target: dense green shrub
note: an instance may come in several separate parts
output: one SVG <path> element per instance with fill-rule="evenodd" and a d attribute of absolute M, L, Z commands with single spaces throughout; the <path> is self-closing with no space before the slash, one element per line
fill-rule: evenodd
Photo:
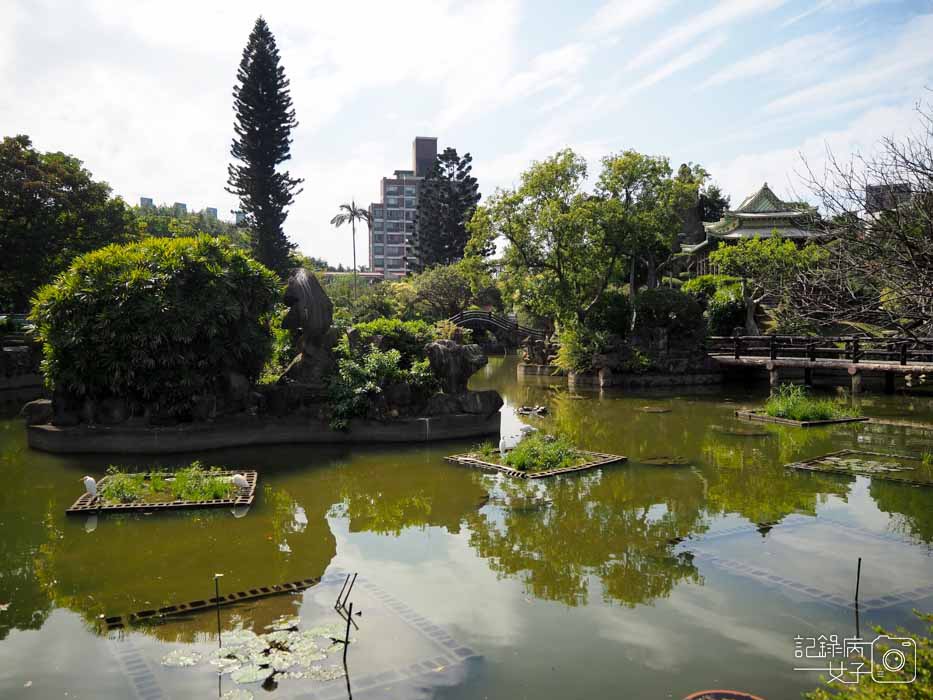
<path fill-rule="evenodd" d="M 561 329 L 558 335 L 559 343 L 556 364 L 560 369 L 566 372 L 584 372 L 593 368 L 593 360 L 595 355 L 603 353 L 608 349 L 610 341 L 609 333 L 605 331 L 594 331 L 584 326 L 572 325 Z"/>
<path fill-rule="evenodd" d="M 460 344 L 470 344 L 474 342 L 474 334 L 472 329 L 461 327 L 450 321 L 445 319 L 435 323 L 435 338 L 440 339 L 452 340 Z"/>
<path fill-rule="evenodd" d="M 397 349 L 381 350 L 371 346 L 361 357 L 344 357 L 338 361 L 338 371 L 331 381 L 329 392 L 332 410 L 331 425 L 334 429 L 345 429 L 350 419 L 376 413 L 375 418 L 383 417 L 377 414 L 385 405 L 377 399 L 390 384 L 407 384 L 414 399 L 426 398 L 437 389 L 436 380 L 426 359 L 413 362 L 408 369 L 403 368 L 402 355 Z"/>
<path fill-rule="evenodd" d="M 711 335 L 724 336 L 731 335 L 736 327 L 744 327 L 745 322 L 746 306 L 741 294 L 740 286 L 726 286 L 717 290 L 709 300 L 707 308 L 709 331 Z"/>
<path fill-rule="evenodd" d="M 586 322 L 589 327 L 614 333 L 620 337 L 625 337 L 630 329 L 632 308 L 628 296 L 620 289 L 611 288 L 605 291 L 598 302 L 590 309 Z"/>
<path fill-rule="evenodd" d="M 76 258 L 70 268 L 37 293 L 32 313 L 44 351 L 43 369 L 49 386 L 70 396 L 92 398 L 119 397 L 147 404 L 161 412 L 184 417 L 198 396 L 221 390 L 225 373 L 234 370 L 255 381 L 269 356 L 271 341 L 269 319 L 281 290 L 276 275 L 224 240 L 204 235 L 194 238 L 150 238 L 128 245 L 112 245 Z"/>
<path fill-rule="evenodd" d="M 424 345 L 436 339 L 436 331 L 433 325 L 424 321 L 404 321 L 388 318 L 381 318 L 375 320 L 353 325 L 359 336 L 360 345 L 364 353 L 368 351 L 371 344 L 381 338 L 380 350 L 399 350 L 402 369 L 410 368 L 414 362 L 425 358 Z M 344 357 L 350 358 L 348 341 L 345 337 L 341 342 L 341 350 Z"/>
<path fill-rule="evenodd" d="M 647 340 L 659 329 L 666 329 L 671 347 L 694 347 L 703 340 L 705 333 L 705 323 L 701 306 L 694 297 L 679 290 L 666 288 L 644 289 L 637 294 L 633 302 L 634 324 L 633 331 L 634 335 Z"/>

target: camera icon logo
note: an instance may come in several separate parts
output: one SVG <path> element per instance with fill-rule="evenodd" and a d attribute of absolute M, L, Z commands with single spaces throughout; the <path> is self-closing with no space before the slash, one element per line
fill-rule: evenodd
<path fill-rule="evenodd" d="M 871 647 L 871 675 L 874 682 L 879 683 L 912 683 L 916 678 L 916 662 L 917 656 L 915 639 L 907 638 L 892 637 L 885 635 L 880 635 L 873 640 Z"/>

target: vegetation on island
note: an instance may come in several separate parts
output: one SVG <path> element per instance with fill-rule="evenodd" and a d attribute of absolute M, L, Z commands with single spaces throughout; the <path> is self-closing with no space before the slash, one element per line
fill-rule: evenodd
<path fill-rule="evenodd" d="M 510 467 L 519 471 L 531 473 L 578 466 L 590 460 L 589 456 L 577 449 L 571 441 L 565 437 L 546 434 L 541 432 L 534 432 L 526 436 L 503 456 L 491 442 L 485 442 L 475 447 L 472 455 L 486 462 Z"/>
<path fill-rule="evenodd" d="M 101 400 L 113 397 L 149 406 L 153 412 L 179 417 L 189 415 L 199 398 L 220 392 L 232 369 L 251 381 L 257 380 L 271 352 L 270 320 L 280 293 L 276 275 L 224 240 L 203 235 L 193 238 L 148 238 L 132 244 L 112 245 L 76 258 L 68 270 L 38 292 L 32 314 L 43 349 L 43 371 L 49 388 L 78 400 Z"/>
<path fill-rule="evenodd" d="M 771 396 L 765 404 L 765 413 L 770 416 L 799 421 L 811 421 L 828 420 L 860 417 L 862 411 L 858 406 L 849 404 L 837 399 L 820 399 L 810 396 L 802 385 L 782 384 Z"/>
<path fill-rule="evenodd" d="M 107 470 L 107 475 L 100 485 L 100 497 L 104 504 L 155 503 L 173 501 L 199 501 L 231 498 L 237 490 L 230 477 L 222 474 L 224 470 L 217 466 L 207 467 L 197 461 L 172 473 L 159 473 L 129 472 L 112 464 Z"/>

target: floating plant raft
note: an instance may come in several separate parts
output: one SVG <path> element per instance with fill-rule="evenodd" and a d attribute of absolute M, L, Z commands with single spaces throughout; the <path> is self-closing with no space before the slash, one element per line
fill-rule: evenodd
<path fill-rule="evenodd" d="M 787 464 L 786 468 L 819 472 L 843 474 L 851 476 L 863 476 L 915 485 L 933 486 L 933 467 L 925 467 L 921 460 L 911 456 L 846 449 L 803 461 Z"/>
<path fill-rule="evenodd" d="M 215 507 L 233 507 L 248 506 L 253 503 L 258 476 L 257 471 L 221 471 L 209 473 L 213 476 L 232 479 L 235 474 L 243 474 L 249 486 L 236 489 L 230 497 L 198 500 L 136 500 L 125 502 L 106 501 L 101 495 L 106 491 L 108 481 L 124 475 L 109 474 L 97 482 L 97 496 L 92 496 L 88 493 L 82 494 L 66 512 L 70 514 L 80 514 L 104 512 L 146 512 L 150 511 Z M 154 478 L 172 480 L 176 474 L 169 472 L 151 472 L 141 475 L 143 479 L 151 483 Z"/>
<path fill-rule="evenodd" d="M 808 427 L 868 421 L 869 417 L 846 417 L 822 420 L 800 421 L 781 417 L 771 416 L 760 410 L 735 410 L 735 416 L 740 419 L 757 422 L 772 423 L 797 426 L 798 427 Z"/>
<path fill-rule="evenodd" d="M 571 466 L 555 469 L 536 471 L 522 471 L 503 464 L 494 462 L 481 458 L 475 453 L 466 453 L 448 456 L 445 460 L 467 466 L 494 471 L 498 471 L 514 477 L 525 479 L 536 479 L 554 476 L 562 474 L 587 470 L 611 464 L 628 461 L 626 456 L 579 450 L 578 454 L 585 458 L 584 462 Z"/>
<path fill-rule="evenodd" d="M 139 611 L 126 616 L 115 615 L 104 618 L 104 624 L 108 630 L 115 630 L 141 623 L 156 623 L 177 616 L 207 611 L 213 611 L 218 607 L 288 593 L 301 592 L 319 583 L 320 577 L 314 577 L 294 581 L 258 587 L 223 595 L 218 598 L 213 596 L 208 598 Z"/>

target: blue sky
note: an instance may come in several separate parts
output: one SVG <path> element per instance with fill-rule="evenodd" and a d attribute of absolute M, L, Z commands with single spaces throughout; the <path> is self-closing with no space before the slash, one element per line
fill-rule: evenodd
<path fill-rule="evenodd" d="M 307 180 L 285 227 L 306 253 L 346 264 L 352 259 L 348 233 L 327 224 L 339 203 L 353 197 L 366 204 L 377 196 L 380 176 L 408 166 L 414 135 L 436 135 L 441 145 L 471 152 L 483 194 L 514 183 L 527 164 L 569 146 L 588 158 L 595 176 L 599 157 L 627 148 L 703 164 L 736 203 L 766 180 L 781 195 L 805 194 L 799 178 L 801 153 L 818 168 L 827 148 L 841 155 L 868 150 L 882 137 L 903 135 L 916 127 L 915 104 L 933 99 L 933 3 L 929 0 L 783 0 L 522 2 L 517 0 L 459 2 L 417 1 L 357 3 L 223 2 L 6 0 L 0 14 L 0 134 L 28 133 L 40 149 L 71 152 L 131 203 L 142 196 L 229 212 L 237 203 L 224 190 L 233 117 L 231 91 L 241 51 L 256 15 L 262 11 L 277 37 L 299 119 L 289 170 Z"/>

